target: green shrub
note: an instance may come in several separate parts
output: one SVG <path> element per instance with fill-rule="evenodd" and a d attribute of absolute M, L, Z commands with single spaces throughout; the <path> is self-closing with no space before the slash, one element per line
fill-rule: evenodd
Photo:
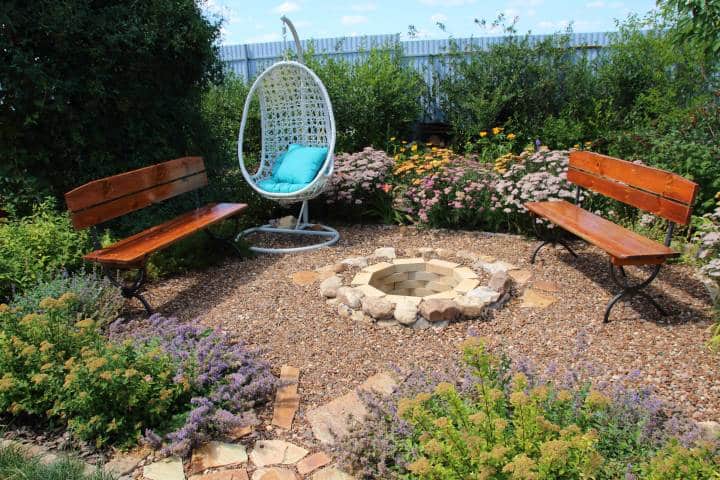
<path fill-rule="evenodd" d="M 77 0 L 42 0 L 37 2 L 12 1 L 4 3 L 0 18 L 0 128 L 0 142 L 3 152 L 3 170 L 0 174 L 0 189 L 14 185 L 5 181 L 28 176 L 37 179 L 37 188 L 58 196 L 85 181 L 188 154 L 198 154 L 195 143 L 203 126 L 200 120 L 200 95 L 203 87 L 221 72 L 215 44 L 219 34 L 219 24 L 208 19 L 194 0 L 151 0 L 138 3 L 118 2 L 88 2 Z"/>
<path fill-rule="evenodd" d="M 19 292 L 41 281 L 51 279 L 63 270 L 73 271 L 81 267 L 83 254 L 90 250 L 90 242 L 87 233 L 75 231 L 67 214 L 56 214 L 53 201 L 46 201 L 35 207 L 33 214 L 27 217 L 16 219 L 0 220 L 0 298 L 10 295 L 13 291 Z"/>
<path fill-rule="evenodd" d="M 326 86 L 332 102 L 337 128 L 337 138 L 336 149 L 340 152 L 356 152 L 367 146 L 384 149 L 388 137 L 408 138 L 422 111 L 421 99 L 426 88 L 422 78 L 412 67 L 403 64 L 401 47 L 396 44 L 382 47 L 375 47 L 361 54 L 359 59 L 352 61 L 334 58 L 331 54 L 320 58 L 312 58 L 312 49 L 306 54 L 308 66 L 314 70 Z"/>
<path fill-rule="evenodd" d="M 84 473 L 84 464 L 70 457 L 63 457 L 48 464 L 43 462 L 40 458 L 31 456 L 21 448 L 11 445 L 9 446 L 0 446 L 0 477 L 4 480 L 113 480 L 117 478 L 99 468 L 95 473 L 89 474 Z"/>
<path fill-rule="evenodd" d="M 650 480 L 700 480 L 720 478 L 720 457 L 711 445 L 702 445 L 692 448 L 688 448 L 681 445 L 676 441 L 671 441 L 668 445 L 658 451 L 648 463 L 643 466 L 641 479 Z"/>
<path fill-rule="evenodd" d="M 162 424 L 188 401 L 184 387 L 173 382 L 174 365 L 168 355 L 156 349 L 136 349 L 132 343 L 110 344 L 102 335 L 97 321 L 77 315 L 83 309 L 77 296 L 69 291 L 58 298 L 48 297 L 41 301 L 37 311 L 26 311 L 14 306 L 0 305 L 0 371 L 4 372 L 0 380 L 0 411 L 16 415 L 27 415 L 65 424 L 81 439 L 94 441 L 98 447 L 109 443 L 128 445 L 134 443 L 145 428 Z"/>

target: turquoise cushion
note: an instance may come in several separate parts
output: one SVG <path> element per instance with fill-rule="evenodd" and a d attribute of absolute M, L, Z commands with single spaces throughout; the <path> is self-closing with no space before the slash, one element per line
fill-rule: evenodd
<path fill-rule="evenodd" d="M 298 184 L 307 184 L 313 180 L 322 166 L 327 156 L 328 151 L 327 147 L 310 147 L 292 144 L 288 147 L 288 151 L 284 155 L 278 168 L 273 170 L 273 180 L 279 183 Z"/>
<path fill-rule="evenodd" d="M 275 175 L 278 169 L 282 163 L 287 152 L 291 151 L 301 146 L 297 144 L 290 144 L 287 150 L 287 151 L 281 153 L 276 159 L 273 165 L 272 170 L 272 176 L 276 176 Z"/>
<path fill-rule="evenodd" d="M 267 192 L 280 193 L 290 193 L 298 191 L 307 186 L 309 182 L 307 183 L 301 183 L 299 184 L 295 183 L 279 182 L 271 178 L 259 181 L 257 185 L 260 189 Z"/>

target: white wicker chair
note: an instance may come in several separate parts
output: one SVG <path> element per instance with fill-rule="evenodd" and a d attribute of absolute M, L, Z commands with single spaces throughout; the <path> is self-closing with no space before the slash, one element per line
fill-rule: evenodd
<path fill-rule="evenodd" d="M 276 248 L 250 247 L 253 251 L 269 253 L 288 253 L 318 248 L 335 244 L 339 239 L 339 234 L 335 229 L 322 225 L 309 223 L 308 200 L 321 194 L 334 169 L 334 150 L 336 131 L 331 102 L 324 85 L 314 72 L 304 65 L 302 48 L 294 26 L 285 16 L 281 19 L 290 28 L 296 44 L 298 61 L 285 60 L 273 64 L 259 75 L 252 85 L 244 106 L 238 142 L 238 154 L 241 171 L 246 181 L 259 195 L 283 204 L 302 203 L 295 228 L 281 228 L 269 224 L 248 229 L 239 234 L 238 239 L 253 232 L 268 232 L 321 237 L 324 241 L 313 245 L 291 248 Z M 271 177 L 276 160 L 293 143 L 305 146 L 327 147 L 327 157 L 313 180 L 297 191 L 282 193 L 263 190 L 257 183 Z M 252 174 L 247 170 L 243 153 L 243 142 L 250 106 L 255 96 L 259 98 L 261 121 L 261 150 L 260 163 L 256 172 Z"/>

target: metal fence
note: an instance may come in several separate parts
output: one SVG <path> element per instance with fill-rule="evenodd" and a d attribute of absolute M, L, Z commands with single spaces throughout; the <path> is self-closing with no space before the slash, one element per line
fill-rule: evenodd
<path fill-rule="evenodd" d="M 418 40 L 400 41 L 400 34 L 306 40 L 301 42 L 305 51 L 312 44 L 315 56 L 328 56 L 341 57 L 350 61 L 358 59 L 371 48 L 399 43 L 403 53 L 403 61 L 421 73 L 427 82 L 431 83 L 433 76 L 442 66 L 441 58 L 449 53 L 451 40 Z M 268 66 L 282 58 L 287 49 L 292 47 L 292 41 L 284 42 L 277 42 L 220 46 L 220 56 L 227 70 L 231 71 L 247 81 L 252 79 Z M 579 51 L 583 51 L 591 58 L 597 56 L 601 49 L 610 43 L 610 33 L 598 32 L 596 33 L 575 33 L 570 35 L 570 45 Z M 503 42 L 506 37 L 480 37 L 472 38 L 454 39 L 460 49 L 464 49 L 472 45 L 482 48 L 488 48 L 492 45 Z M 436 106 L 427 105 L 425 121 L 442 121 L 442 114 Z M 528 40 L 535 42 L 548 38 L 550 35 L 531 35 Z"/>

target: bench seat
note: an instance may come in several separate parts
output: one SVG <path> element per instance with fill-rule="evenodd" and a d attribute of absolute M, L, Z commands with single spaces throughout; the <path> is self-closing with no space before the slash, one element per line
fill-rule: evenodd
<path fill-rule="evenodd" d="M 679 253 L 662 244 L 647 238 L 581 208 L 566 201 L 559 201 L 535 202 L 526 203 L 524 207 L 540 217 L 544 218 L 603 250 L 611 256 L 612 263 L 616 265 L 631 265 L 662 264 L 666 259 L 679 256 Z"/>
<path fill-rule="evenodd" d="M 247 204 L 227 203 L 219 203 L 215 204 L 209 204 L 184 214 L 164 223 L 145 230 L 105 248 L 94 251 L 84 256 L 86 260 L 117 268 L 132 268 L 142 266 L 149 255 L 212 225 L 225 219 L 233 217 L 241 213 L 247 208 Z"/>

